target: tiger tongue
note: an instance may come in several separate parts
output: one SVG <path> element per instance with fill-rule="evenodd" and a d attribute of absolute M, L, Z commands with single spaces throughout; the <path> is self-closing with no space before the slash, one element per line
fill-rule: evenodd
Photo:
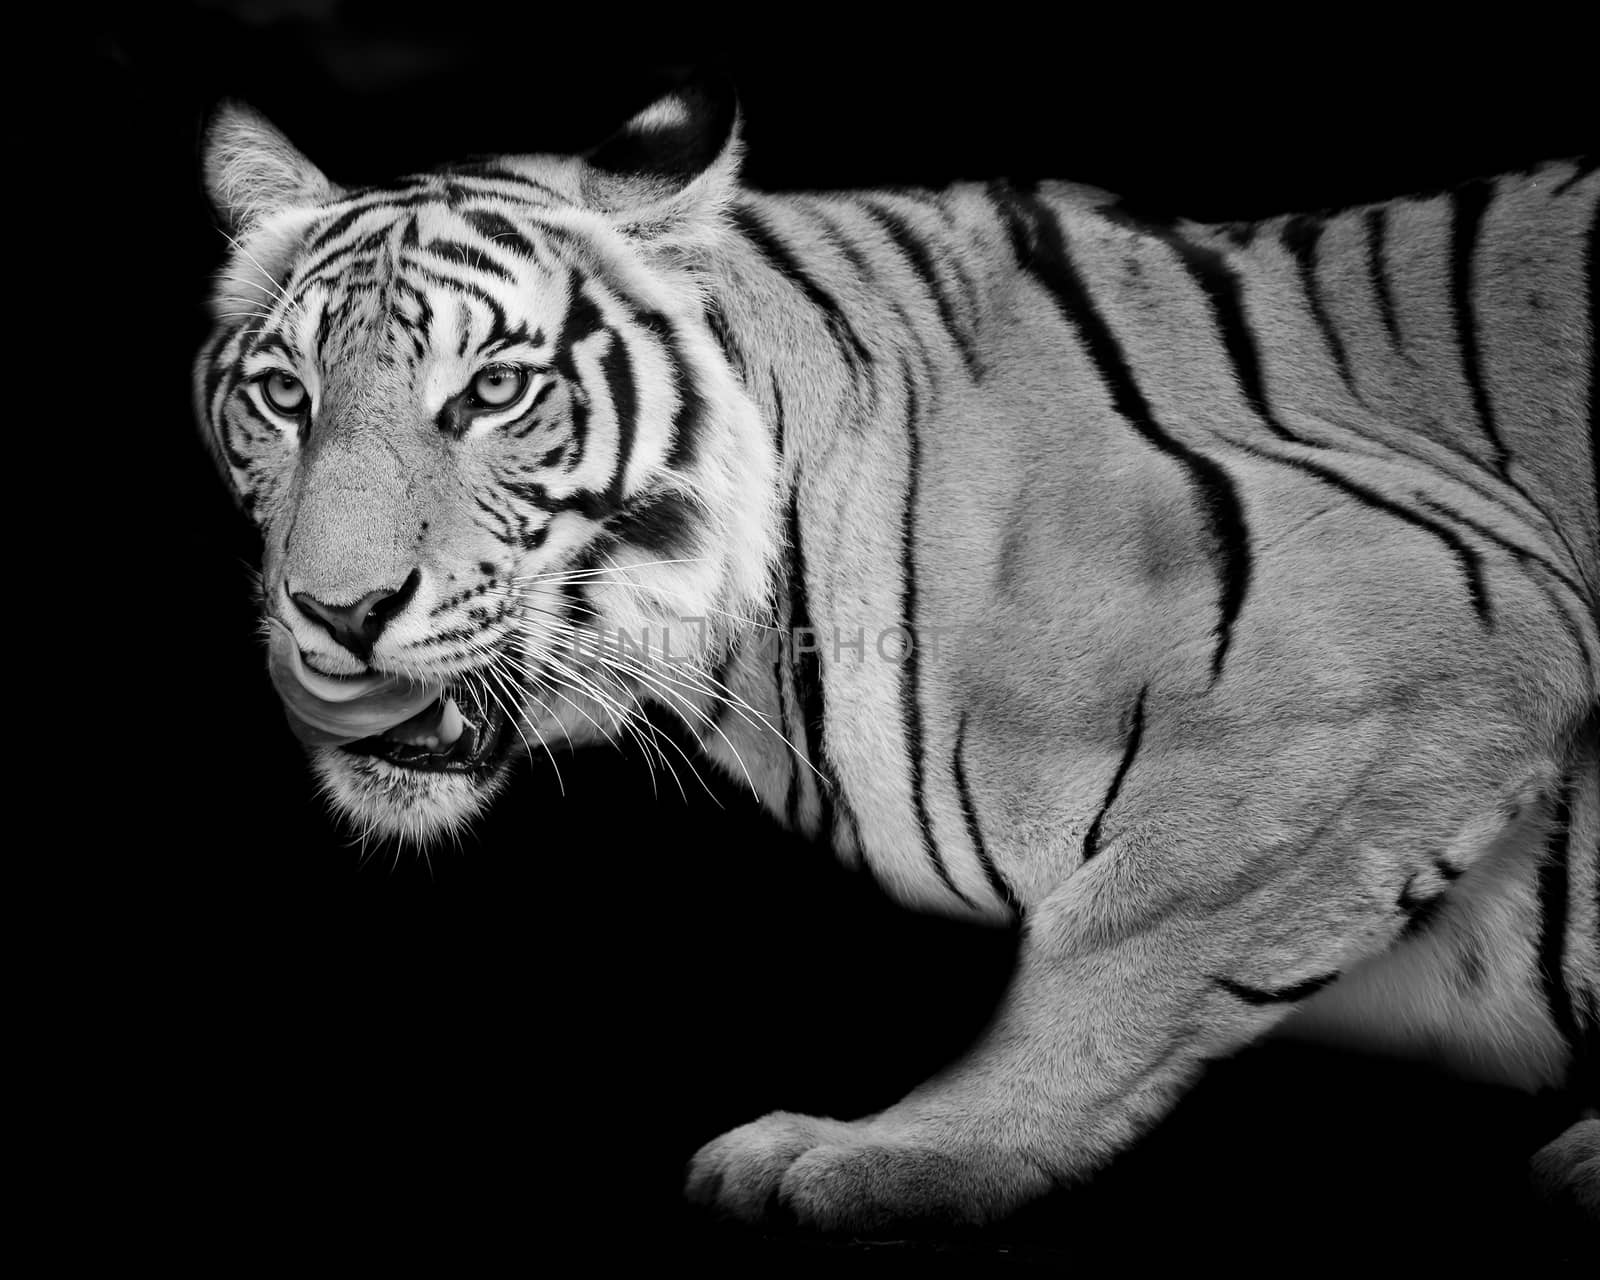
<path fill-rule="evenodd" d="M 448 748 L 459 739 L 465 727 L 465 722 L 453 698 L 440 698 L 414 717 L 384 732 L 386 738 L 432 749 Z"/>
<path fill-rule="evenodd" d="M 297 644 L 286 627 L 274 619 L 269 622 L 268 667 L 273 683 L 288 712 L 291 727 L 302 740 L 313 745 L 340 745 L 378 734 L 412 720 L 441 700 L 442 687 L 381 675 L 345 680 L 321 676 L 305 667 Z"/>

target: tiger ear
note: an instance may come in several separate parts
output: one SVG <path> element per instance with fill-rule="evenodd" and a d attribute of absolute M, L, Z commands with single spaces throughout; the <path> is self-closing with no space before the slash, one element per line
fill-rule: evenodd
<path fill-rule="evenodd" d="M 738 99 L 730 80 L 708 78 L 691 82 L 670 92 L 633 117 L 621 130 L 584 156 L 583 197 L 590 206 L 614 215 L 624 228 L 650 236 L 713 217 L 735 190 L 742 148 Z"/>
<path fill-rule="evenodd" d="M 206 126 L 202 146 L 202 168 L 206 190 L 215 210 L 231 233 L 244 234 L 285 209 L 324 202 L 337 194 L 337 188 L 272 124 L 256 110 L 238 101 L 225 101 L 219 106 Z"/>

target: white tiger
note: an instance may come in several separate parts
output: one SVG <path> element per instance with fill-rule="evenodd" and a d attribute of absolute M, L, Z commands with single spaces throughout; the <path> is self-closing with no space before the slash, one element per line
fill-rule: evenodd
<path fill-rule="evenodd" d="M 884 1112 L 851 1121 L 775 1113 L 709 1143 L 691 1163 L 689 1195 L 751 1221 L 777 1208 L 819 1228 L 869 1229 L 915 1217 L 984 1223 L 1099 1167 L 1161 1117 L 1203 1066 L 1285 1021 L 1533 1088 L 1565 1082 L 1593 1105 L 1600 1020 L 1596 402 L 1596 178 L 1592 164 L 1557 163 L 1438 196 L 1229 227 L 1146 220 L 1104 193 L 1061 183 L 778 197 L 740 187 L 738 113 L 728 96 L 689 89 L 659 102 L 589 157 L 514 157 L 447 168 L 380 188 L 341 190 L 248 108 L 224 108 L 207 135 L 205 178 L 234 246 L 212 298 L 216 325 L 195 366 L 197 412 L 224 476 L 264 536 L 263 605 L 273 679 L 335 807 L 359 828 L 422 843 L 482 811 L 519 755 L 639 730 L 644 702 L 680 715 L 712 761 L 745 777 L 775 817 L 828 843 L 909 907 L 1021 927 L 1019 968 L 993 1025 L 970 1053 Z M 1600 1198 L 1595 1120 L 1541 1155 L 1542 1175 Z"/>

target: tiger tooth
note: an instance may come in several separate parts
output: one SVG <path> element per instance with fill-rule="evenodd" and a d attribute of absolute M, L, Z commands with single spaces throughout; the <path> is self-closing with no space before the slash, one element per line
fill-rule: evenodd
<path fill-rule="evenodd" d="M 447 699 L 437 729 L 438 742 L 445 747 L 452 746 L 464 730 L 464 720 L 454 699 Z"/>

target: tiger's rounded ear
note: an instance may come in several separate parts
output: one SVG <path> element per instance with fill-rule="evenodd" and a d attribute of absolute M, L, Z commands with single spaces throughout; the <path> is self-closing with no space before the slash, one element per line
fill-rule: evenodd
<path fill-rule="evenodd" d="M 721 77 L 695 80 L 668 93 L 633 117 L 621 130 L 586 154 L 582 186 L 584 200 L 592 207 L 617 215 L 635 230 L 661 230 L 714 213 L 732 195 L 737 179 L 741 149 L 739 104 L 731 80 Z"/>
<path fill-rule="evenodd" d="M 232 100 L 221 102 L 205 128 L 202 145 L 202 171 L 208 196 L 227 229 L 236 235 L 248 231 L 283 209 L 323 202 L 337 194 L 337 189 L 272 123 L 248 105 Z"/>

